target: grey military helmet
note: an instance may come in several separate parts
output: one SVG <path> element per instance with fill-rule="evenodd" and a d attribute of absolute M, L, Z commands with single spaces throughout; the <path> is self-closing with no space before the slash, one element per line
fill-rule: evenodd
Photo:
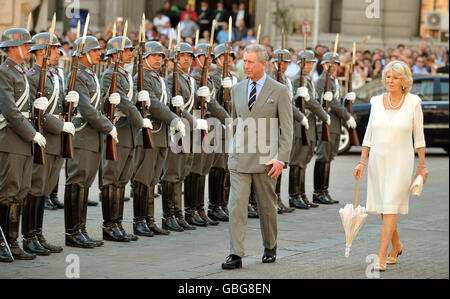
<path fill-rule="evenodd" d="M 290 52 L 286 49 L 278 49 L 274 51 L 273 56 L 271 60 L 271 62 L 278 62 L 279 55 L 283 54 L 283 61 L 286 62 L 291 62 L 291 56 Z"/>
<path fill-rule="evenodd" d="M 316 63 L 317 61 L 317 60 L 313 51 L 309 50 L 303 51 L 305 50 L 301 50 L 298 54 L 298 58 L 299 58 L 297 62 L 299 65 L 301 62 L 303 57 L 305 58 L 305 62 L 312 62 Z"/>
<path fill-rule="evenodd" d="M 330 63 L 333 57 L 333 52 L 327 52 L 323 55 L 321 64 Z M 340 64 L 339 55 L 340 54 L 336 53 L 334 62 L 338 64 Z"/>
<path fill-rule="evenodd" d="M 32 43 L 31 47 L 30 52 L 32 52 L 45 49 L 49 41 L 50 36 L 50 32 L 44 32 L 36 34 L 32 38 Z M 56 46 L 61 47 L 61 45 L 56 35 L 53 35 L 53 40 L 51 46 Z"/>
<path fill-rule="evenodd" d="M 192 46 L 189 44 L 185 42 L 181 42 L 180 45 L 180 54 L 188 53 L 194 56 L 194 52 Z"/>
<path fill-rule="evenodd" d="M 85 45 L 83 49 L 81 54 L 85 54 L 92 50 L 97 49 L 101 49 L 101 48 L 97 39 L 93 36 L 86 36 Z M 74 50 L 72 55 L 74 56 L 78 54 L 78 47 L 82 40 L 82 37 L 81 37 L 77 39 L 76 39 L 73 44 L 73 48 Z"/>
<path fill-rule="evenodd" d="M 210 44 L 206 43 L 201 43 L 196 46 L 195 45 L 194 52 L 194 56 L 197 57 L 202 55 L 206 55 L 208 47 L 210 47 Z M 215 58 L 214 57 L 214 52 L 211 46 L 211 57 Z"/>
<path fill-rule="evenodd" d="M 3 32 L 1 37 L 0 48 L 4 49 L 10 47 L 20 46 L 27 43 L 32 43 L 30 34 L 27 29 L 21 28 L 9 28 Z"/>
<path fill-rule="evenodd" d="M 106 47 L 106 56 L 109 56 L 117 52 L 118 49 L 121 49 L 122 43 L 122 36 L 118 36 L 108 40 Z M 131 41 L 128 37 L 126 37 L 124 49 L 129 49 L 129 48 L 133 50 L 134 48 Z"/>
<path fill-rule="evenodd" d="M 219 56 L 224 54 L 225 50 L 225 43 L 224 43 L 217 45 L 214 49 L 214 57 L 217 59 Z M 236 53 L 231 49 L 230 53 L 233 57 L 234 60 L 236 57 Z"/>
<path fill-rule="evenodd" d="M 143 58 L 145 58 L 149 55 L 154 54 L 159 54 L 163 55 L 164 58 L 165 56 L 165 50 L 161 43 L 160 43 L 156 41 L 150 41 L 146 43 L 145 44 L 145 52 L 143 56 Z"/>

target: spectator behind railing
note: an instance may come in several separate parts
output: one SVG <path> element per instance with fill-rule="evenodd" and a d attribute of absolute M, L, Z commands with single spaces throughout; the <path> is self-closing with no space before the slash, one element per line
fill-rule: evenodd
<path fill-rule="evenodd" d="M 417 56 L 415 63 L 412 68 L 412 73 L 415 74 L 428 74 L 428 71 L 426 67 L 425 66 L 425 58 L 422 56 L 418 57 Z"/>
<path fill-rule="evenodd" d="M 186 16 L 189 15 L 190 15 L 191 19 L 192 20 L 196 22 L 197 20 L 198 22 L 198 16 L 196 12 L 192 10 L 192 8 L 190 4 L 188 2 L 185 6 L 185 10 L 182 11 L 180 15 L 180 21 L 184 21 Z"/>
<path fill-rule="evenodd" d="M 153 25 L 155 26 L 158 33 L 162 33 L 160 32 L 166 27 L 166 23 L 170 23 L 170 19 L 168 16 L 164 15 L 163 10 L 159 10 L 156 15 L 153 19 Z"/>
<path fill-rule="evenodd" d="M 199 27 L 196 22 L 193 21 L 190 14 L 186 14 L 185 13 L 184 18 L 180 23 L 181 37 L 183 38 L 194 37 L 195 39 L 196 31 L 199 30 Z"/>

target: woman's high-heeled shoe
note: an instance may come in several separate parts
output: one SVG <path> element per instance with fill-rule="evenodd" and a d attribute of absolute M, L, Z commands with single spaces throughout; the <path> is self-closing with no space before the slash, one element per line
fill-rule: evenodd
<path fill-rule="evenodd" d="M 386 264 L 382 264 L 376 263 L 374 267 L 374 271 L 377 271 L 382 272 L 386 271 Z"/>
<path fill-rule="evenodd" d="M 396 264 L 398 262 L 398 258 L 400 254 L 401 255 L 403 250 L 403 246 L 402 243 L 399 251 L 396 257 L 389 256 L 386 261 L 387 264 Z"/>

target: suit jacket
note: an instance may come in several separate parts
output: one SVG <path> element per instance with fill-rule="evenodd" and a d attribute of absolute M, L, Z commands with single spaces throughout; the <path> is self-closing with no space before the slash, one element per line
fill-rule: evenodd
<path fill-rule="evenodd" d="M 25 72 L 21 73 L 22 71 L 18 65 L 12 60 L 8 58 L 0 67 L 0 113 L 7 122 L 7 126 L 0 130 L 0 152 L 14 153 L 29 156 L 32 154 L 32 141 L 36 133 L 31 121 L 21 113 L 31 111 L 31 104 L 28 98 L 20 111 L 16 105 L 16 103 L 24 93 L 26 84 L 25 77 Z"/>
<path fill-rule="evenodd" d="M 44 95 L 49 101 L 49 105 L 43 116 L 43 134 L 46 140 L 45 152 L 54 155 L 60 156 L 62 149 L 62 137 L 61 135 L 64 122 L 60 117 L 63 112 L 63 105 L 62 105 L 64 94 L 61 77 L 56 73 L 49 70 L 47 73 L 47 77 L 45 81 Z M 35 100 L 40 76 L 41 66 L 36 64 L 28 71 L 27 76 L 30 87 L 30 98 L 33 102 Z M 54 91 L 56 94 L 55 85 L 56 80 L 58 80 L 59 88 L 57 96 L 51 103 L 50 101 Z M 56 105 L 54 111 L 50 114 L 51 111 L 54 104 Z"/>
<path fill-rule="evenodd" d="M 341 133 L 341 120 L 347 121 L 351 115 L 347 112 L 345 107 L 341 104 L 340 97 L 338 90 L 338 87 L 333 77 L 330 77 L 330 90 L 333 94 L 333 98 L 328 105 L 328 111 L 330 115 L 331 123 L 329 127 L 330 133 L 339 134 Z M 326 72 L 322 72 L 322 73 L 317 82 L 317 87 L 316 89 L 322 103 L 323 96 L 325 91 Z M 321 125 L 320 127 L 320 133 L 321 131 Z"/>
<path fill-rule="evenodd" d="M 90 69 L 80 63 L 78 67 L 78 71 L 74 90 L 78 92 L 79 96 L 79 102 L 77 107 L 78 115 L 72 119 L 77 131 L 74 137 L 74 147 L 95 152 L 101 152 L 103 141 L 102 134 L 108 134 L 113 128 L 113 124 L 102 114 L 101 109 L 103 105 L 103 100 L 101 94 L 100 83 L 98 86 L 96 81 L 97 75 Z M 96 108 L 91 102 L 91 100 L 99 88 L 99 102 Z M 66 82 L 70 82 L 70 73 Z"/>
<path fill-rule="evenodd" d="M 264 164 L 274 158 L 286 163 L 289 161 L 290 153 L 292 147 L 293 125 L 293 121 L 292 106 L 290 101 L 287 87 L 279 83 L 267 76 L 265 83 L 261 90 L 251 111 L 248 109 L 248 88 L 249 80 L 244 80 L 232 87 L 231 91 L 232 109 L 232 119 L 239 118 L 244 121 L 255 121 L 256 129 L 256 134 L 250 130 L 251 126 L 237 127 L 233 138 L 233 142 L 232 151 L 229 156 L 228 165 L 229 169 L 237 172 L 246 173 L 264 173 L 267 168 Z M 272 136 L 278 137 L 276 143 L 271 136 L 270 123 L 271 119 L 276 119 L 280 130 L 272 132 Z M 265 136 L 261 136 L 262 140 L 258 140 L 258 123 L 262 120 L 265 125 L 266 132 Z M 270 148 L 269 152 L 265 152 L 257 147 L 259 142 Z M 248 148 L 249 143 L 256 145 L 256 152 L 252 153 Z M 240 148 L 245 149 L 244 153 L 239 153 L 235 151 Z M 268 154 L 276 154 L 272 157 Z"/>

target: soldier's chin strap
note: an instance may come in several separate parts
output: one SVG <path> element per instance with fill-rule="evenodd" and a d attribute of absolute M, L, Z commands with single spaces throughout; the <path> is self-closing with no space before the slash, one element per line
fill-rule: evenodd
<path fill-rule="evenodd" d="M 86 53 L 86 58 L 87 56 L 88 61 L 92 66 L 93 64 L 93 63 L 89 54 L 90 53 Z"/>
<path fill-rule="evenodd" d="M 203 68 L 203 65 L 200 61 L 198 57 L 197 56 L 196 60 L 199 65 L 200 68 Z"/>
<path fill-rule="evenodd" d="M 19 54 L 23 62 L 24 64 L 25 62 L 25 58 L 23 54 L 21 46 L 18 46 Z"/>
<path fill-rule="evenodd" d="M 223 69 L 223 65 L 221 61 L 218 59 L 216 61 L 216 65 Z"/>

